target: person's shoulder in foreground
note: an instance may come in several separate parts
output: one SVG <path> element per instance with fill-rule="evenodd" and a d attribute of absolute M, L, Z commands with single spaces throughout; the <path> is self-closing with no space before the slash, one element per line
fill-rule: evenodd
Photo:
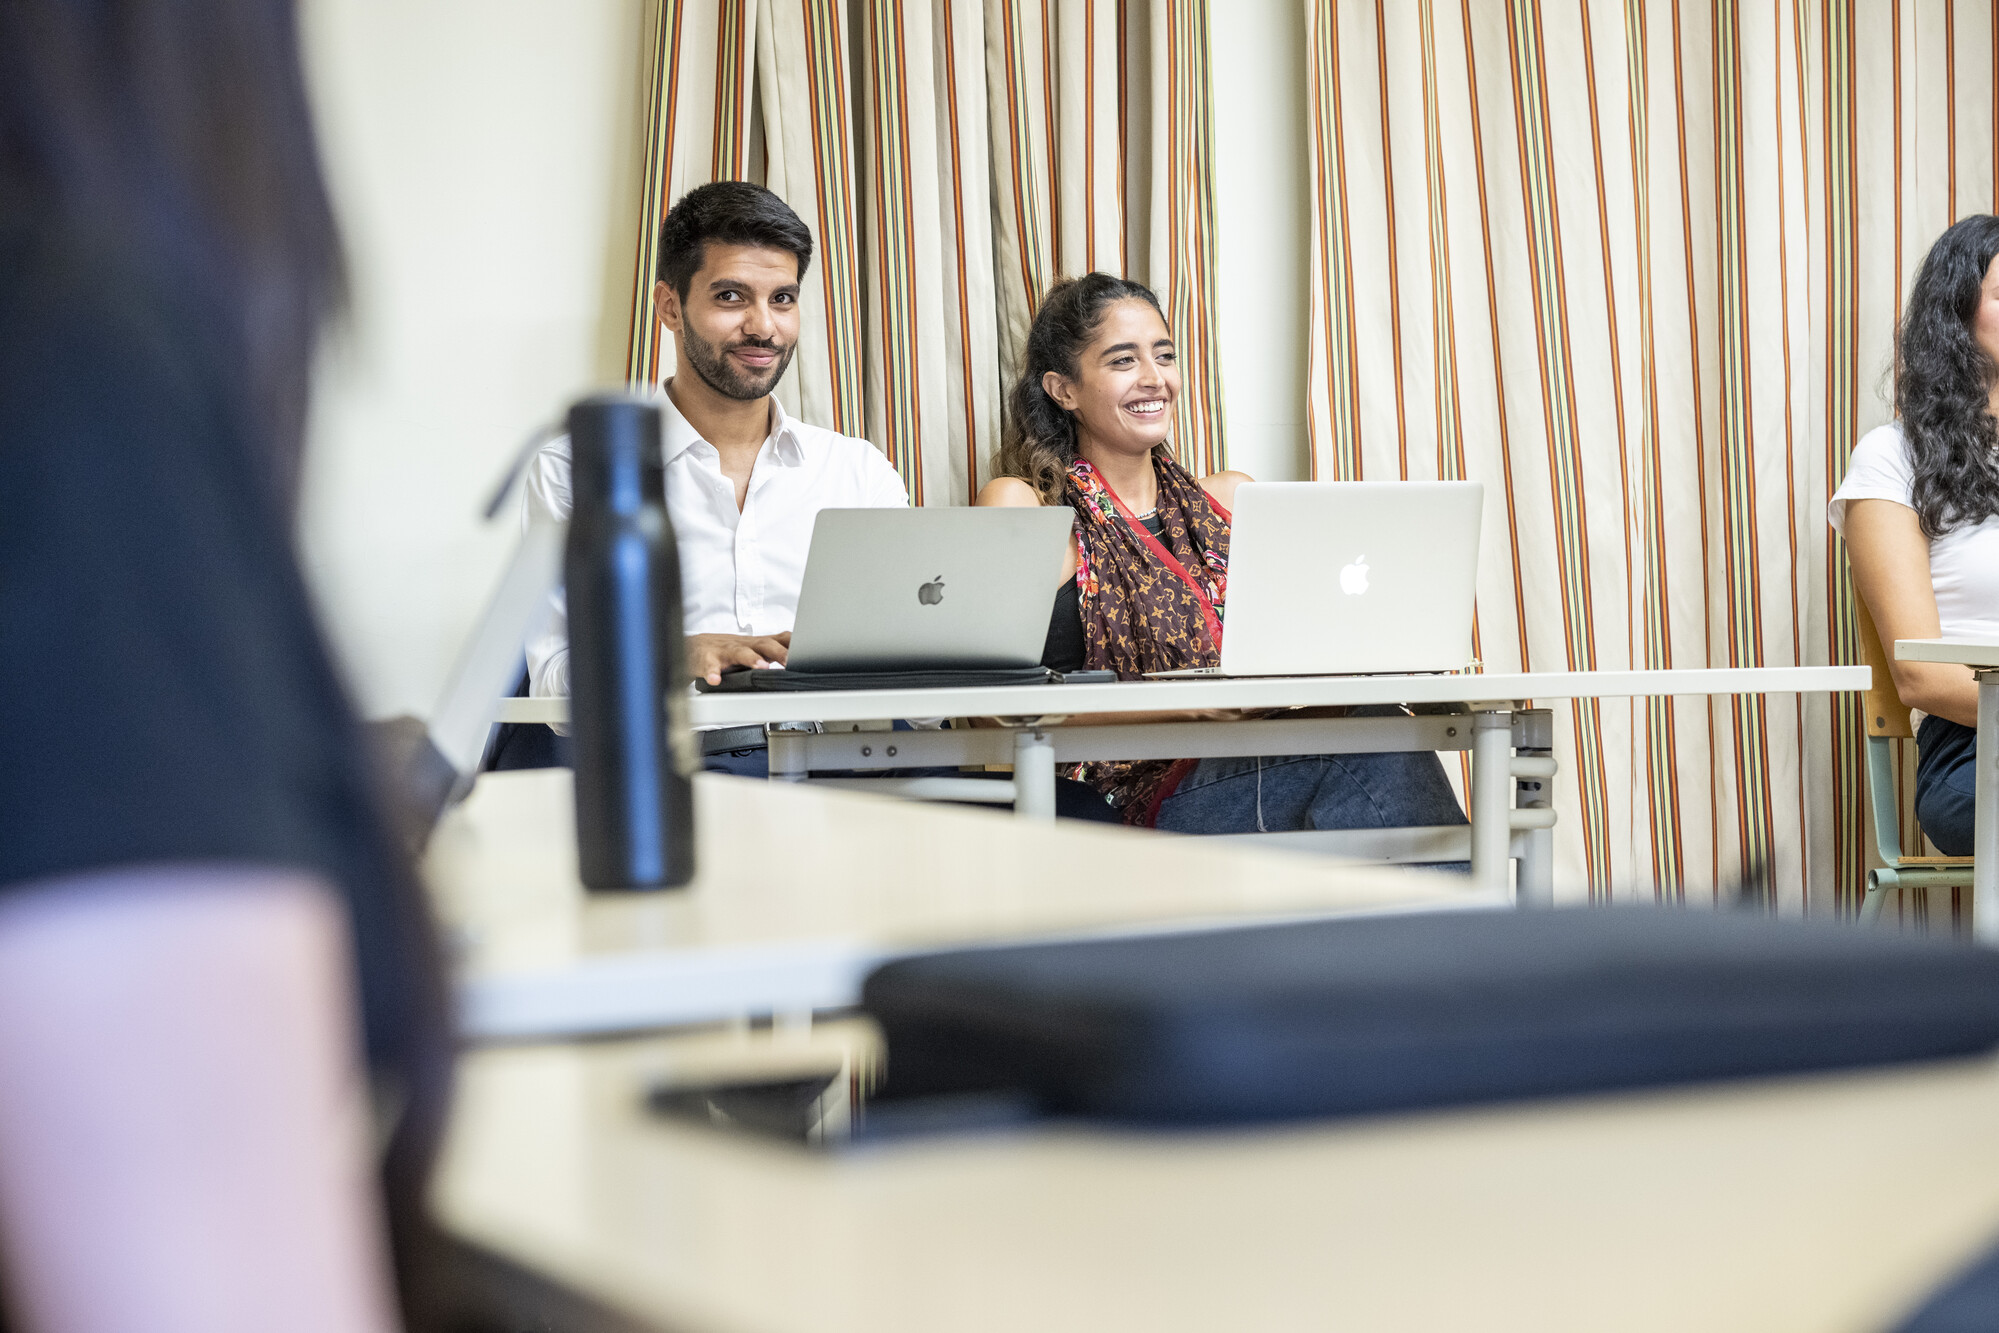
<path fill-rule="evenodd" d="M 258 467 L 213 369 L 221 354 L 174 299 L 81 239 L 11 237 L 0 277 L 0 455 L 9 480 L 0 491 L 0 649 L 12 679 L 0 718 L 17 761 L 0 774 L 0 880 L 26 878 L 128 859 L 235 854 L 305 864 L 348 878 L 353 847 L 301 797 L 314 788 L 333 793 L 340 746 L 350 737 L 341 694 L 323 659 L 289 552 L 270 468 Z"/>
<path fill-rule="evenodd" d="M 202 289 L 202 267 L 152 234 L 15 216 L 0 225 L 0 656 L 10 676 L 0 712 L 0 1152 L 6 1306 L 28 1327 L 383 1328 L 394 1322 L 371 1152 L 362 1137 L 325 1133 L 364 1114 L 359 1044 L 399 1098 L 390 1158 L 410 1166 L 389 1204 L 400 1222 L 414 1216 L 433 1111 L 441 1106 L 442 992 L 434 990 L 421 904 L 371 803 L 358 733 L 316 629 L 288 533 L 291 462 L 279 399 L 305 378 L 286 374 L 283 345 L 261 366 L 240 335 L 231 297 Z"/>

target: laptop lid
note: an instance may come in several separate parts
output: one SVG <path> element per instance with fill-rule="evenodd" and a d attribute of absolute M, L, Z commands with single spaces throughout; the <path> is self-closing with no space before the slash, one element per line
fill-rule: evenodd
<path fill-rule="evenodd" d="M 1049 627 L 1054 596 L 1063 577 L 1073 516 L 1067 507 L 1009 508 L 828 509 L 818 512 L 807 559 L 787 664 L 793 670 L 838 671 L 1028 667 L 1039 663 Z"/>
<path fill-rule="evenodd" d="M 523 536 L 487 605 L 466 640 L 457 661 L 426 722 L 406 714 L 369 723 L 377 774 L 400 832 L 412 853 L 420 850 L 440 815 L 472 787 L 501 701 L 512 691 L 522 669 L 522 645 L 560 578 L 565 524 L 535 523 Z"/>
<path fill-rule="evenodd" d="M 1232 515 L 1229 579 L 1221 665 L 1223 674 L 1240 676 L 1445 671 L 1461 669 L 1471 660 L 1473 613 L 1483 489 L 1481 482 L 1244 483 L 1236 492 Z"/>

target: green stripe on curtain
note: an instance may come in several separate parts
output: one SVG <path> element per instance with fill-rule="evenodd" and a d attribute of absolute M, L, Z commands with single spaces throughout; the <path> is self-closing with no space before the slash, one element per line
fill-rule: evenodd
<path fill-rule="evenodd" d="M 1362 477 L 1350 244 L 1348 237 L 1349 199 L 1346 178 L 1338 0 L 1307 7 L 1308 95 L 1312 104 L 1311 168 L 1312 270 L 1309 433 L 1315 480 L 1323 473 L 1328 480 L 1358 480 Z"/>
<path fill-rule="evenodd" d="M 1154 283 L 1163 301 L 1179 354 L 1183 390 L 1176 404 L 1175 450 L 1181 462 L 1198 475 L 1227 468 L 1220 354 L 1213 341 L 1215 298 L 1215 214 L 1212 190 L 1214 152 L 1211 88 L 1208 66 L 1208 6 L 1205 0 L 1160 0 L 1153 13 L 1155 49 L 1163 52 L 1166 116 L 1155 120 L 1155 133 L 1165 126 L 1156 183 L 1164 181 L 1164 199 L 1154 207 L 1164 214 L 1165 255 L 1156 252 L 1161 220 L 1155 213 Z"/>
<path fill-rule="evenodd" d="M 751 30 L 753 0 L 718 0 L 716 10 L 720 25 L 716 47 L 711 180 L 743 180 L 749 178 L 749 85 L 753 70 L 754 45 Z"/>
<path fill-rule="evenodd" d="M 988 77 L 992 92 L 992 137 L 998 230 L 995 239 L 999 283 L 1003 294 L 1002 379 L 1010 381 L 1023 353 L 1030 324 L 1043 294 L 1060 273 L 1054 262 L 1055 241 L 1049 221 L 1054 205 L 1048 196 L 1053 181 L 1048 168 L 1046 105 L 1051 74 L 1042 63 L 1044 50 L 1040 35 L 1044 7 L 1037 1 L 996 0 L 986 7 Z"/>
<path fill-rule="evenodd" d="M 1824 157 L 1825 349 L 1826 497 L 1836 490 L 1859 432 L 1860 401 L 1857 362 L 1860 341 L 1855 173 L 1854 12 L 1847 0 L 1828 0 L 1823 10 L 1821 113 Z M 1834 699 L 1828 735 L 1835 805 L 1841 815 L 1835 827 L 1834 858 L 1838 871 L 1835 889 L 1842 914 L 1857 910 L 1871 844 L 1865 816 L 1867 793 L 1862 701 L 1852 695 Z M 1859 661 L 1857 626 L 1851 609 L 1854 592 L 1842 542 L 1829 526 L 1823 530 L 1830 578 L 1827 605 L 1833 661 L 1850 663 Z"/>
<path fill-rule="evenodd" d="M 815 185 L 818 251 L 824 272 L 824 305 L 830 397 L 826 425 L 847 435 L 864 433 L 859 263 L 851 182 L 853 155 L 849 132 L 850 94 L 847 78 L 845 4 L 835 0 L 801 0 L 812 151 L 812 180 Z"/>
<path fill-rule="evenodd" d="M 654 384 L 658 379 L 659 352 L 652 300 L 659 227 L 669 202 L 668 193 L 672 169 L 679 81 L 675 75 L 679 62 L 682 0 L 660 0 L 651 22 L 651 55 L 647 91 L 646 156 L 641 188 L 641 218 L 635 262 L 626 376 L 634 384 Z"/>
<path fill-rule="evenodd" d="M 1594 670 L 1597 664 L 1588 520 L 1583 500 L 1583 465 L 1577 432 L 1575 387 L 1570 356 L 1569 303 L 1552 149 L 1539 8 L 1530 0 L 1511 0 L 1507 17 L 1512 60 L 1516 133 L 1524 192 L 1537 357 L 1546 427 L 1566 666 L 1572 670 Z M 1591 897 L 1610 892 L 1605 783 L 1601 737 L 1601 704 L 1592 698 L 1574 701 L 1575 741 L 1572 752 L 1580 766 L 1570 779 L 1580 784 L 1583 843 Z"/>
<path fill-rule="evenodd" d="M 868 213 L 874 242 L 868 250 L 880 295 L 871 305 L 874 338 L 870 340 L 871 364 L 880 366 L 877 393 L 881 410 L 870 415 L 873 438 L 901 474 L 913 504 L 923 504 L 923 425 L 918 396 L 922 376 L 917 291 L 916 220 L 914 213 L 909 112 L 913 94 L 903 5 L 872 0 L 865 4 L 869 80 L 871 187 Z"/>
<path fill-rule="evenodd" d="M 1641 623 L 1642 663 L 1648 669 L 1669 669 L 1673 662 L 1670 571 L 1665 544 L 1665 499 L 1661 456 L 1660 395 L 1652 259 L 1653 230 L 1650 191 L 1649 50 L 1645 0 L 1625 0 L 1625 24 L 1633 212 L 1636 225 L 1636 266 L 1642 393 L 1638 510 L 1644 586 L 1635 612 Z M 1685 879 L 1677 758 L 1679 751 L 1676 704 L 1670 698 L 1645 700 L 1644 800 L 1649 836 L 1649 871 L 1656 897 L 1683 900 Z"/>
<path fill-rule="evenodd" d="M 1749 400 L 1752 384 L 1747 225 L 1744 214 L 1742 67 L 1737 0 L 1715 0 L 1713 9 L 1716 225 L 1723 513 L 1728 665 L 1752 667 L 1764 665 L 1756 484 L 1756 444 Z M 1772 819 L 1764 698 L 1736 695 L 1732 700 L 1735 805 L 1739 826 L 1741 874 L 1758 876 L 1768 866 L 1771 853 Z"/>

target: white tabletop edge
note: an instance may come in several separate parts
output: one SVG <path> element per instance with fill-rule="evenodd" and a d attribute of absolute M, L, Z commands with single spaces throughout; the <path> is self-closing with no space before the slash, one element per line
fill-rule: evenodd
<path fill-rule="evenodd" d="M 589 958 L 558 968 L 470 976 L 457 987 L 460 1035 L 473 1042 L 546 1039 L 609 1034 L 723 1021 L 749 1014 L 811 1013 L 855 1005 L 867 973 L 896 952 L 850 938 L 775 942 L 730 948 L 646 951 Z"/>
<path fill-rule="evenodd" d="M 1108 684 L 797 693 L 697 694 L 690 703 L 689 718 L 697 726 L 750 725 L 783 721 L 867 721 L 904 717 L 1035 716 L 1176 709 L 1240 708 L 1697 695 L 1864 691 L 1872 681 L 1866 666 L 1782 666 L 1571 672 L 1250 678 L 1125 682 Z M 566 699 L 510 699 L 501 706 L 501 721 L 552 723 L 567 720 Z"/>
<path fill-rule="evenodd" d="M 1945 637 L 1932 639 L 1907 639 L 1894 641 L 1894 655 L 1897 660 L 1934 662 L 1978 666 L 1999 666 L 1999 639 Z"/>
<path fill-rule="evenodd" d="M 649 950 L 598 956 L 552 968 L 482 973 L 463 978 L 457 989 L 460 1036 L 475 1043 L 599 1036 L 725 1021 L 751 1014 L 786 1014 L 845 1010 L 860 1003 L 863 982 L 874 968 L 893 959 L 927 953 L 1092 939 L 1119 938 L 1266 926 L 1323 919 L 1507 909 L 1511 902 L 1495 892 L 1469 890 L 1460 896 L 1397 903 L 1281 909 L 1263 913 L 1160 918 L 1038 931 L 989 938 L 889 943 L 847 938 L 789 940 L 749 945 Z"/>

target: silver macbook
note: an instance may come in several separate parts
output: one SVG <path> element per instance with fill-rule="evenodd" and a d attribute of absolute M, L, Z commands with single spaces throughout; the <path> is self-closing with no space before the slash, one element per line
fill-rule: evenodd
<path fill-rule="evenodd" d="M 817 515 L 803 578 L 787 666 L 802 671 L 847 671 L 1017 668 L 1038 665 L 1045 644 L 1056 590 L 1063 577 L 1073 514 L 1067 507 L 1011 508 L 827 509 Z"/>
<path fill-rule="evenodd" d="M 1232 515 L 1227 601 L 1219 673 L 1234 676 L 1441 672 L 1459 670 L 1471 662 L 1474 599 L 1483 490 L 1481 482 L 1244 483 L 1236 493 Z"/>

